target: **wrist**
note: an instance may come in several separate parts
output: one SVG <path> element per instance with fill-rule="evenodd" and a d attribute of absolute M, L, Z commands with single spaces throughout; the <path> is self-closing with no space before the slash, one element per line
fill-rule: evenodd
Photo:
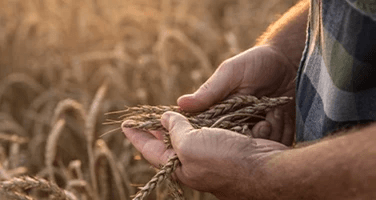
<path fill-rule="evenodd" d="M 248 195 L 247 199 L 276 199 L 276 196 L 270 191 L 272 191 L 270 187 L 279 182 L 275 177 L 281 177 L 277 175 L 281 171 L 277 169 L 276 170 L 275 165 L 271 164 L 274 160 L 278 160 L 281 155 L 285 153 L 286 150 L 276 150 L 270 152 L 264 153 L 257 159 L 257 163 L 253 167 L 248 169 L 246 172 L 248 172 L 248 182 L 249 184 L 245 186 L 244 190 L 248 192 L 245 193 Z M 250 161 L 253 162 L 255 161 Z"/>
<path fill-rule="evenodd" d="M 279 59 L 280 63 L 283 63 L 283 65 L 288 66 L 288 69 L 291 69 L 295 74 L 298 69 L 303 50 L 295 53 L 286 51 L 284 48 L 277 44 L 273 43 L 269 44 L 266 44 L 275 54 L 278 59 Z"/>
<path fill-rule="evenodd" d="M 277 159 L 284 152 L 289 149 L 289 148 L 281 144 L 272 142 L 269 146 L 265 145 L 262 147 L 254 148 L 250 151 L 244 151 L 235 156 L 231 162 L 236 166 L 237 173 L 233 175 L 233 179 L 223 186 L 223 188 L 218 188 L 218 190 L 213 193 L 217 198 L 222 199 L 258 199 L 262 197 L 262 199 L 270 196 L 270 188 L 268 188 L 269 180 L 272 180 L 275 174 L 279 171 L 274 169 L 274 166 L 270 165 L 270 161 Z M 271 197 L 272 200 L 276 198 Z"/>
<path fill-rule="evenodd" d="M 306 38 L 306 31 L 308 19 L 309 7 L 309 0 L 302 0 L 283 15 L 280 19 L 270 26 L 267 30 L 258 40 L 257 45 L 270 45 L 279 52 L 285 55 L 285 56 L 293 66 L 297 69 L 299 64 L 305 44 Z"/>

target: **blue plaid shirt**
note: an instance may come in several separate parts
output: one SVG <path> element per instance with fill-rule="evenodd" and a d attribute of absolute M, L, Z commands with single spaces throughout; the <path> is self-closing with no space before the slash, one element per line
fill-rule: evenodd
<path fill-rule="evenodd" d="M 308 24 L 306 45 L 298 72 L 296 87 L 296 141 L 299 142 L 319 139 L 337 130 L 359 124 L 369 123 L 376 120 L 376 0 L 311 0 L 310 14 Z"/>

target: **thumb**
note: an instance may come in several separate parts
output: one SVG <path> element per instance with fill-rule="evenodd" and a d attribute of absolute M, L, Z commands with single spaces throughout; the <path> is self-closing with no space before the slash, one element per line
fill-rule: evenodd
<path fill-rule="evenodd" d="M 169 111 L 164 113 L 161 118 L 161 122 L 163 126 L 167 129 L 170 135 L 172 146 L 175 147 L 180 144 L 181 144 L 183 140 L 185 135 L 189 132 L 194 129 L 186 117 L 178 113 Z"/>
<path fill-rule="evenodd" d="M 234 67 L 230 67 L 226 62 L 221 65 L 207 81 L 194 93 L 181 96 L 177 101 L 178 105 L 185 111 L 190 112 L 197 112 L 202 111 L 208 108 L 215 103 L 223 99 L 228 96 L 230 92 L 237 87 L 236 83 L 237 81 L 237 77 L 234 77 L 233 68 Z"/>

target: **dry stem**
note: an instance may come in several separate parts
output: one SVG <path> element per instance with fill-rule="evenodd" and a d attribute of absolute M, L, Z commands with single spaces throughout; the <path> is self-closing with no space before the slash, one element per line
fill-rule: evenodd
<path fill-rule="evenodd" d="M 36 178 L 34 178 L 26 176 L 25 177 L 15 178 L 9 179 L 11 180 L 1 182 L 0 185 L 2 190 L 9 191 L 14 191 L 18 189 L 26 190 L 31 189 L 38 189 L 49 192 L 52 195 L 58 200 L 76 200 L 77 198 L 72 194 L 71 193 L 60 188 L 56 185 L 43 179 L 35 177 Z"/>
<path fill-rule="evenodd" d="M 124 121 L 123 126 L 129 128 L 133 128 L 147 130 L 161 130 L 165 132 L 164 141 L 167 147 L 168 148 L 172 147 L 169 135 L 166 129 L 162 126 L 160 118 L 164 112 L 173 111 L 183 114 L 189 121 L 194 128 L 198 129 L 203 127 L 222 128 L 237 132 L 242 134 L 251 136 L 251 129 L 255 123 L 260 120 L 264 120 L 267 112 L 271 109 L 288 103 L 293 98 L 287 97 L 270 98 L 264 97 L 259 99 L 253 96 L 236 96 L 223 101 L 213 106 L 209 109 L 201 113 L 186 113 L 184 112 L 176 106 L 142 106 L 132 107 L 120 112 L 116 112 L 116 114 L 121 114 L 122 121 L 113 120 L 108 122 L 108 124 L 115 124 Z M 136 195 L 133 199 L 144 199 L 156 186 L 159 183 L 170 176 L 180 162 L 177 156 L 173 156 L 167 163 Z"/>
<path fill-rule="evenodd" d="M 141 200 L 143 199 L 150 194 L 150 192 L 154 190 L 157 185 L 167 178 L 169 178 L 176 168 L 180 163 L 180 162 L 177 156 L 176 155 L 168 159 L 168 161 L 167 164 L 163 166 L 159 172 L 147 183 L 144 187 L 140 188 L 140 190 L 133 199 L 134 200 Z"/>

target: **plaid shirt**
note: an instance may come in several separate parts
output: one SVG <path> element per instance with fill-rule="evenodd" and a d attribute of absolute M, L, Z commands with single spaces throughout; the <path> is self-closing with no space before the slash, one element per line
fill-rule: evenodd
<path fill-rule="evenodd" d="M 296 142 L 319 139 L 334 131 L 355 125 L 376 121 L 376 0 L 311 0 L 310 14 L 308 24 L 306 45 L 298 72 L 296 87 Z"/>

